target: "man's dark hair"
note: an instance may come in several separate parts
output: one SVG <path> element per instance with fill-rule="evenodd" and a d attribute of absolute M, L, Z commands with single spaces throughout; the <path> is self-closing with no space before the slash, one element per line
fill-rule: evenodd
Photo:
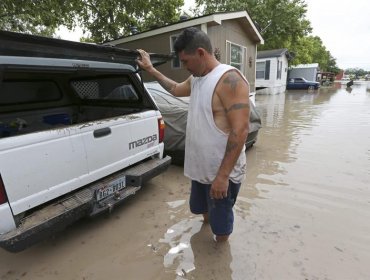
<path fill-rule="evenodd" d="M 206 33 L 194 27 L 190 27 L 183 30 L 183 31 L 176 40 L 174 44 L 174 49 L 177 54 L 182 51 L 183 51 L 188 54 L 193 54 L 198 48 L 202 48 L 206 50 L 208 53 L 212 54 L 212 46 L 209 38 Z"/>

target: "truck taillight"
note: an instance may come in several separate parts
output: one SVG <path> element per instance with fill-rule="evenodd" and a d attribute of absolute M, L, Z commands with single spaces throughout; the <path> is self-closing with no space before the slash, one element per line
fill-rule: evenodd
<path fill-rule="evenodd" d="M 163 142 L 164 134 L 165 124 L 162 118 L 159 118 L 158 121 L 159 138 L 159 143 Z"/>
<path fill-rule="evenodd" d="M 3 181 L 1 177 L 1 174 L 0 176 L 0 205 L 6 202 L 7 202 L 7 198 L 6 196 L 5 189 Z"/>

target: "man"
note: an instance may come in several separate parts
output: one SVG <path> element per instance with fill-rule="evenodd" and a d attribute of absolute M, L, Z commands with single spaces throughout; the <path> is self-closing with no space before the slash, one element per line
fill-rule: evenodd
<path fill-rule="evenodd" d="M 242 181 L 245 175 L 246 164 L 245 147 L 245 141 L 248 134 L 249 124 L 249 84 L 238 70 L 228 65 L 220 64 L 213 54 L 210 40 L 206 34 L 199 29 L 191 27 L 184 30 L 173 45 L 183 65 L 192 75 L 183 82 L 178 83 L 165 76 L 153 67 L 148 54 L 144 50 L 138 49 L 141 56 L 137 61 L 138 65 L 152 76 L 169 92 L 175 96 L 190 96 L 186 135 L 184 174 L 192 180 L 190 200 L 190 209 L 195 214 L 203 214 L 205 222 L 209 222 L 217 241 L 226 241 L 232 232 L 234 219 L 232 208 L 235 202 Z"/>

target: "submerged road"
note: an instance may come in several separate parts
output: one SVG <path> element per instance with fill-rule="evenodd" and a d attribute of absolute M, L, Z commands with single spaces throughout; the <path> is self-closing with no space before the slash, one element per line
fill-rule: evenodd
<path fill-rule="evenodd" d="M 299 91 L 289 91 L 284 94 L 269 96 L 257 95 L 256 102 L 263 124 L 256 145 L 247 151 L 248 165 L 247 179 L 243 184 L 235 208 L 235 229 L 228 243 L 215 244 L 208 225 L 203 225 L 201 217 L 190 214 L 188 207 L 189 185 L 181 167 L 173 166 L 165 173 L 152 180 L 140 192 L 110 214 L 93 219 L 82 220 L 55 236 L 20 253 L 12 254 L 0 249 L 0 279 L 152 279 L 259 279 L 287 280 L 306 279 L 369 279 L 370 271 L 370 146 L 370 86 L 365 83 L 353 85 L 350 91 L 339 84 L 313 92 Z"/>

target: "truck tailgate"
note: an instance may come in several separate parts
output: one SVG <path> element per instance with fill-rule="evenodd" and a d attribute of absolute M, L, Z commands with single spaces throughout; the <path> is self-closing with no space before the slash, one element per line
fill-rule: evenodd
<path fill-rule="evenodd" d="M 157 115 L 156 111 L 148 111 L 143 113 L 119 117 L 55 129 L 3 139 L 0 144 L 0 169 L 10 205 L 14 215 L 18 214 L 93 182 L 152 155 L 160 153 L 161 149 L 158 144 Z M 136 143 L 132 136 L 140 137 L 153 136 L 150 143 Z"/>
<path fill-rule="evenodd" d="M 8 199 L 14 215 L 18 214 L 40 204 L 52 199 L 80 186 L 80 177 L 88 172 L 85 148 L 81 139 L 81 134 L 79 129 L 75 127 L 64 128 L 56 129 L 1 139 L 0 146 L 0 171 L 6 190 Z"/>
<path fill-rule="evenodd" d="M 107 122 L 101 122 L 94 125 L 94 130 L 83 131 L 82 135 L 86 151 L 89 174 L 90 178 L 100 178 L 117 171 L 132 164 L 142 160 L 152 155 L 159 153 L 158 142 L 158 117 L 155 111 L 148 111 L 143 113 L 129 115 L 116 118 Z M 145 139 L 139 143 L 135 142 Z"/>

